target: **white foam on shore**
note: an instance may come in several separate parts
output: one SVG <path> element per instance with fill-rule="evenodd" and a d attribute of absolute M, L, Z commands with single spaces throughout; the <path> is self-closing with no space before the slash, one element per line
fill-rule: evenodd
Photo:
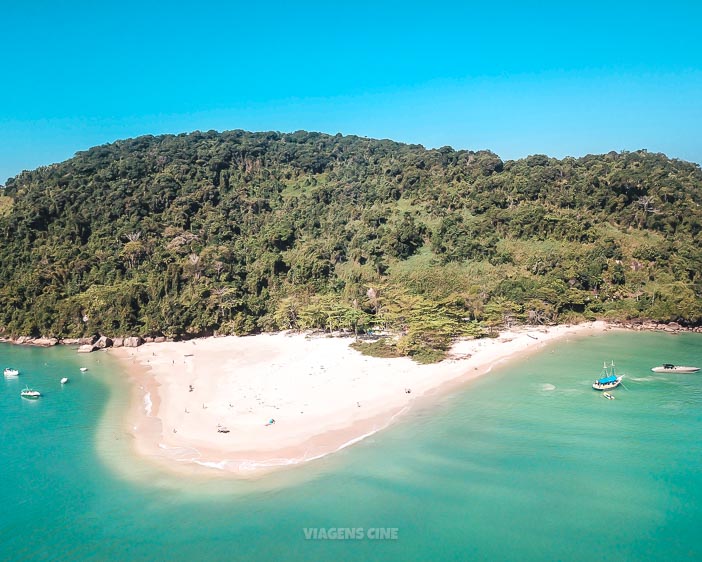
<path fill-rule="evenodd" d="M 194 463 L 198 463 L 198 459 L 202 456 L 199 450 L 193 447 L 174 446 L 170 446 L 163 443 L 159 443 L 158 446 L 161 450 L 167 451 L 167 457 L 177 462 Z"/>
<path fill-rule="evenodd" d="M 145 411 L 147 416 L 151 416 L 152 410 L 152 404 L 151 397 L 149 392 L 147 392 L 144 396 L 144 403 Z"/>
<path fill-rule="evenodd" d="M 230 463 L 237 464 L 239 472 L 252 472 L 262 468 L 268 468 L 301 464 L 322 458 L 337 452 L 343 449 L 359 442 L 371 436 L 385 428 L 397 417 L 406 412 L 409 408 L 405 407 L 392 416 L 388 421 L 380 427 L 376 426 L 372 430 L 345 442 L 335 449 L 312 456 L 306 456 L 295 458 L 276 458 L 263 461 L 245 460 L 238 461 L 222 460 L 218 462 L 210 461 L 200 461 L 192 459 L 193 462 L 200 465 L 221 470 L 225 470 Z"/>
<path fill-rule="evenodd" d="M 296 458 L 276 458 L 258 461 L 250 460 L 238 460 L 224 459 L 217 461 L 200 460 L 200 451 L 194 448 L 169 446 L 163 443 L 158 444 L 159 448 L 168 452 L 171 457 L 178 462 L 193 463 L 208 468 L 223 471 L 232 471 L 245 472 L 254 472 L 259 469 L 295 465 L 304 463 L 319 459 L 332 454 L 361 441 L 373 435 L 388 426 L 394 419 L 408 410 L 409 408 L 405 407 L 390 418 L 388 422 L 361 435 L 348 440 L 335 449 L 313 456 L 306 455 Z M 185 458 L 179 458 L 172 453 L 189 453 L 198 455 Z"/>
<path fill-rule="evenodd" d="M 334 450 L 311 457 L 302 458 L 302 462 L 306 462 L 319 459 L 350 446 L 363 440 L 373 435 L 382 429 L 387 426 L 382 426 L 384 427 L 376 428 L 364 434 L 350 440 L 344 443 Z"/>
<path fill-rule="evenodd" d="M 335 449 L 312 456 L 304 456 L 296 458 L 275 458 L 261 461 L 247 460 L 233 461 L 228 459 L 224 459 L 220 461 L 202 461 L 194 458 L 188 459 L 177 459 L 183 462 L 191 462 L 209 468 L 220 470 L 227 470 L 231 464 L 235 465 L 239 472 L 253 472 L 262 468 L 269 468 L 301 464 L 322 458 L 339 451 L 363 440 L 375 434 L 386 426 L 378 427 L 360 436 L 358 436 L 344 443 Z"/>
<path fill-rule="evenodd" d="M 197 464 L 203 466 L 210 468 L 221 470 L 225 470 L 225 469 L 229 462 L 228 460 L 223 460 L 219 462 L 204 461 L 200 461 L 192 459 L 188 459 Z M 185 460 L 187 459 L 182 459 Z"/>

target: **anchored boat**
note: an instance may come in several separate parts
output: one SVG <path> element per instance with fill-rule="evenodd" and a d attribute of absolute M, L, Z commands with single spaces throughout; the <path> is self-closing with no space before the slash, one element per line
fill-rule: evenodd
<path fill-rule="evenodd" d="M 661 366 L 655 367 L 651 369 L 653 372 L 660 373 L 694 373 L 699 371 L 701 369 L 699 367 L 687 366 L 677 366 L 673 364 L 664 364 Z"/>
<path fill-rule="evenodd" d="M 609 367 L 604 363 L 602 371 L 599 378 L 592 384 L 593 389 L 598 390 L 609 390 L 619 386 L 623 377 L 616 374 L 614 362 L 612 361 Z"/>
<path fill-rule="evenodd" d="M 21 391 L 20 395 L 24 398 L 28 398 L 33 399 L 39 398 L 42 394 L 38 391 L 27 387 L 25 389 Z"/>
<path fill-rule="evenodd" d="M 4 376 L 7 377 L 14 377 L 19 375 L 19 371 L 17 369 L 11 368 L 5 368 L 4 371 Z"/>

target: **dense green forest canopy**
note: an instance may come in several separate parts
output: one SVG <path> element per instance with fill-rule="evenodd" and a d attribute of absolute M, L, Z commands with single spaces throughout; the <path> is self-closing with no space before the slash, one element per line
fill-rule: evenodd
<path fill-rule="evenodd" d="M 314 133 L 253 133 L 237 131 L 139 137 L 92 148 L 63 163 L 21 173 L 0 190 L 0 329 L 4 335 L 78 336 L 87 334 L 184 336 L 297 328 L 349 329 L 358 332 L 387 329 L 404 334 L 398 351 L 411 355 L 431 349 L 442 350 L 456 334 L 473 334 L 510 321 L 551 323 L 595 318 L 618 319 L 643 318 L 697 324 L 702 321 L 702 251 L 698 245 L 702 214 L 702 171 L 697 165 L 642 151 L 560 159 L 539 155 L 505 163 L 490 151 L 456 151 L 449 147 L 432 150 L 385 140 Z"/>

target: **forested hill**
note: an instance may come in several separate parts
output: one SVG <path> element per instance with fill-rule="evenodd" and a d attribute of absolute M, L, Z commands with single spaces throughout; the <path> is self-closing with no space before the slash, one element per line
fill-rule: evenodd
<path fill-rule="evenodd" d="M 702 172 L 699 166 L 643 151 L 558 159 L 537 155 L 507 163 L 489 151 L 456 151 L 448 147 L 434 150 L 383 140 L 302 132 L 290 134 L 231 131 L 141 137 L 92 148 L 65 162 L 22 173 L 0 190 L 0 335 L 78 336 L 90 334 L 175 336 L 317 327 L 362 330 L 384 327 L 405 333 L 398 350 L 411 355 L 425 349 L 442 349 L 453 334 L 474 333 L 506 321 L 559 322 L 591 318 L 646 318 L 696 324 L 702 322 L 702 254 L 698 238 L 702 221 Z"/>

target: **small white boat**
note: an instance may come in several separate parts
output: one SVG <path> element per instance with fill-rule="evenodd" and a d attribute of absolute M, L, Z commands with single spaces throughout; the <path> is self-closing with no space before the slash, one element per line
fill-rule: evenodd
<path fill-rule="evenodd" d="M 615 398 L 613 395 L 607 392 L 603 392 L 603 396 L 607 399 L 610 400 L 614 400 Z"/>
<path fill-rule="evenodd" d="M 42 395 L 39 391 L 26 387 L 25 389 L 21 391 L 20 395 L 25 398 L 29 398 L 33 399 L 38 398 Z"/>
<path fill-rule="evenodd" d="M 699 367 L 687 366 L 678 366 L 671 364 L 664 364 L 661 366 L 655 367 L 651 369 L 653 372 L 660 373 L 694 373 L 699 371 L 701 369 Z"/>
<path fill-rule="evenodd" d="M 70 380 L 66 377 L 63 377 L 60 381 L 60 382 L 62 385 L 67 383 Z"/>
<path fill-rule="evenodd" d="M 88 371 L 88 368 L 84 367 L 81 367 L 80 370 L 81 372 L 85 372 Z"/>
<path fill-rule="evenodd" d="M 609 390 L 619 386 L 624 376 L 618 376 L 615 371 L 614 361 L 613 360 L 610 367 L 608 367 L 605 362 L 600 377 L 592 385 L 593 389 L 598 390 Z"/>
<path fill-rule="evenodd" d="M 17 369 L 11 368 L 5 368 L 4 371 L 4 376 L 7 377 L 14 377 L 19 375 L 19 371 Z"/>

